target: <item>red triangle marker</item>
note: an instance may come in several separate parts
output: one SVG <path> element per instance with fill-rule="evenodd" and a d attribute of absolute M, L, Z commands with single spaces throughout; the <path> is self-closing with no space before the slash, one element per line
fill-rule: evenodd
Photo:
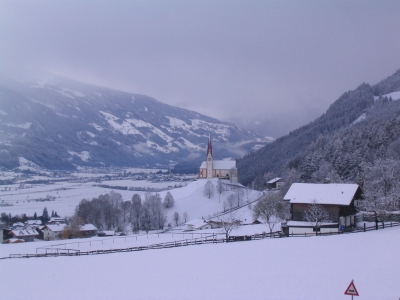
<path fill-rule="evenodd" d="M 358 292 L 353 282 L 354 281 L 352 281 L 346 290 L 344 294 L 346 295 L 359 296 Z"/>

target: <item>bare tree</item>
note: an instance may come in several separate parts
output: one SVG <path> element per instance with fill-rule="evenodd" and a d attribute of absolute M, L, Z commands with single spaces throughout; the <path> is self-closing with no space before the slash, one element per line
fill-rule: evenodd
<path fill-rule="evenodd" d="M 227 243 L 229 240 L 229 238 L 233 230 L 234 230 L 240 226 L 240 221 L 235 212 L 231 212 L 224 215 L 217 217 L 218 221 L 220 222 L 222 231 L 225 235 L 226 241 Z"/>
<path fill-rule="evenodd" d="M 227 199 L 227 206 L 229 209 L 233 209 L 235 206 L 236 202 L 236 198 L 235 194 L 230 194 Z"/>
<path fill-rule="evenodd" d="M 185 224 L 188 220 L 189 218 L 189 217 L 188 213 L 186 212 L 187 211 L 183 212 L 183 218 Z"/>
<path fill-rule="evenodd" d="M 281 221 L 284 217 L 284 204 L 279 194 L 279 193 L 270 192 L 264 197 L 257 202 L 253 209 L 253 216 L 254 220 L 261 218 L 265 221 L 269 229 L 271 237 L 272 236 L 272 232 L 278 228 Z"/>
<path fill-rule="evenodd" d="M 244 192 L 242 188 L 238 187 L 239 188 L 236 188 L 235 192 L 235 196 L 237 204 L 237 208 L 238 207 L 243 203 L 243 198 Z"/>
<path fill-rule="evenodd" d="M 322 206 L 320 204 L 319 205 L 317 200 L 313 200 L 311 204 L 308 205 L 308 209 L 304 211 L 304 220 L 308 221 L 313 227 L 315 229 L 316 235 L 320 229 L 320 226 L 324 223 L 329 222 L 329 214 L 327 210 Z"/>
<path fill-rule="evenodd" d="M 359 208 L 361 211 L 372 214 L 377 227 L 379 221 L 384 222 L 389 220 L 393 215 L 393 211 L 399 210 L 399 202 L 400 184 L 399 180 L 400 174 L 400 162 L 389 159 L 384 160 L 378 160 L 372 165 L 366 166 L 366 174 L 363 189 L 365 199 L 359 202 Z"/>
<path fill-rule="evenodd" d="M 140 220 L 141 220 L 142 208 L 141 198 L 139 194 L 134 194 L 132 197 L 132 202 L 130 214 L 130 220 L 132 228 L 133 233 L 138 233 L 140 229 L 141 225 Z"/>
<path fill-rule="evenodd" d="M 169 208 L 174 206 L 174 201 L 175 203 L 173 195 L 168 191 L 164 198 L 164 200 L 163 204 L 165 208 Z"/>
<path fill-rule="evenodd" d="M 221 179 L 218 179 L 217 186 L 217 191 L 220 195 L 224 190 L 224 188 L 223 183 Z"/>
<path fill-rule="evenodd" d="M 214 194 L 214 186 L 211 180 L 208 180 L 204 187 L 204 192 L 203 190 L 204 196 L 205 196 L 209 198 L 210 199 Z"/>
<path fill-rule="evenodd" d="M 175 211 L 173 215 L 173 221 L 175 222 L 175 226 L 178 226 L 179 224 L 180 218 L 179 213 Z"/>

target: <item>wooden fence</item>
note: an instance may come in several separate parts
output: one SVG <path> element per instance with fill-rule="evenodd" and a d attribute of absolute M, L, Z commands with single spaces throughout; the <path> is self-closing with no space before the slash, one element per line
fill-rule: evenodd
<path fill-rule="evenodd" d="M 377 225 L 369 226 L 367 227 L 365 223 L 363 227 L 361 228 L 355 228 L 350 230 L 342 231 L 323 232 L 323 233 L 319 232 L 307 233 L 299 233 L 293 234 L 295 233 L 289 233 L 289 237 L 302 237 L 317 236 L 315 235 L 321 236 L 325 236 L 341 234 L 356 233 L 361 232 L 365 232 L 373 230 L 384 229 L 384 228 L 400 226 L 400 222 L 388 222 L 384 223 L 378 223 Z"/>
<path fill-rule="evenodd" d="M 11 254 L 7 257 L 2 257 L 1 259 L 22 258 L 45 257 L 72 256 L 79 256 L 118 253 L 125 252 L 130 252 L 148 250 L 180 247 L 187 246 L 209 244 L 217 244 L 222 243 L 244 241 L 259 240 L 267 238 L 277 238 L 286 237 L 279 231 L 276 232 L 241 236 L 230 236 L 228 239 L 224 238 L 218 238 L 218 235 L 214 234 L 199 238 L 181 240 L 170 242 L 160 243 L 144 246 L 129 247 L 125 248 L 101 250 L 81 251 L 76 249 L 54 248 L 47 248 L 45 253 L 27 254 Z M 357 228 L 351 231 L 318 233 L 317 236 L 325 236 L 339 234 L 343 234 L 363 232 L 393 227 L 400 226 L 400 222 L 390 222 L 367 227 L 366 227 L 364 222 L 364 228 Z M 289 234 L 290 237 L 304 237 L 315 236 L 315 233 L 306 233 L 302 234 Z"/>
<path fill-rule="evenodd" d="M 0 259 L 15 258 L 23 258 L 46 257 L 71 256 L 79 256 L 90 255 L 105 254 L 127 252 L 139 251 L 157 249 L 171 248 L 187 246 L 207 244 L 215 244 L 231 242 L 243 241 L 258 240 L 266 238 L 276 238 L 281 237 L 280 232 L 274 232 L 271 234 L 259 234 L 240 236 L 230 236 L 228 239 L 224 238 L 220 238 L 215 234 L 200 238 L 189 239 L 170 242 L 160 243 L 144 246 L 140 246 L 123 248 L 102 250 L 81 251 L 77 249 L 53 248 L 47 248 L 45 253 L 27 254 L 11 254 L 7 257 L 0 258 Z"/>

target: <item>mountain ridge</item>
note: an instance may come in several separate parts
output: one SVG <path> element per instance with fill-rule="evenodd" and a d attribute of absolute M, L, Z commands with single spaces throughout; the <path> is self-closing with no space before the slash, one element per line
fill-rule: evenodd
<path fill-rule="evenodd" d="M 171 106 L 148 96 L 120 91 L 83 83 L 59 77 L 55 77 L 45 82 L 30 81 L 22 82 L 7 80 L 0 84 L 0 166 L 8 168 L 18 167 L 18 157 L 23 157 L 42 167 L 49 169 L 72 169 L 76 166 L 101 166 L 166 167 L 191 157 L 200 157 L 205 148 L 208 135 L 212 134 L 214 146 L 218 157 L 236 157 L 241 156 L 252 148 L 269 142 L 256 134 L 239 128 L 235 125 L 225 122 L 185 109 Z"/>

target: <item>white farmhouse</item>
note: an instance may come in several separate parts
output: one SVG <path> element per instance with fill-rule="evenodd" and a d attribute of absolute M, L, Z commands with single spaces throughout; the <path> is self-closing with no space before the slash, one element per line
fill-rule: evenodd
<path fill-rule="evenodd" d="M 61 239 L 62 237 L 62 231 L 64 230 L 65 224 L 46 224 L 41 230 L 43 233 L 43 239 L 46 240 L 52 240 Z"/>
<path fill-rule="evenodd" d="M 190 221 L 184 224 L 187 225 L 187 230 L 193 231 L 194 230 L 200 230 L 207 229 L 211 229 L 211 225 L 207 222 L 202 219 L 194 219 Z"/>

